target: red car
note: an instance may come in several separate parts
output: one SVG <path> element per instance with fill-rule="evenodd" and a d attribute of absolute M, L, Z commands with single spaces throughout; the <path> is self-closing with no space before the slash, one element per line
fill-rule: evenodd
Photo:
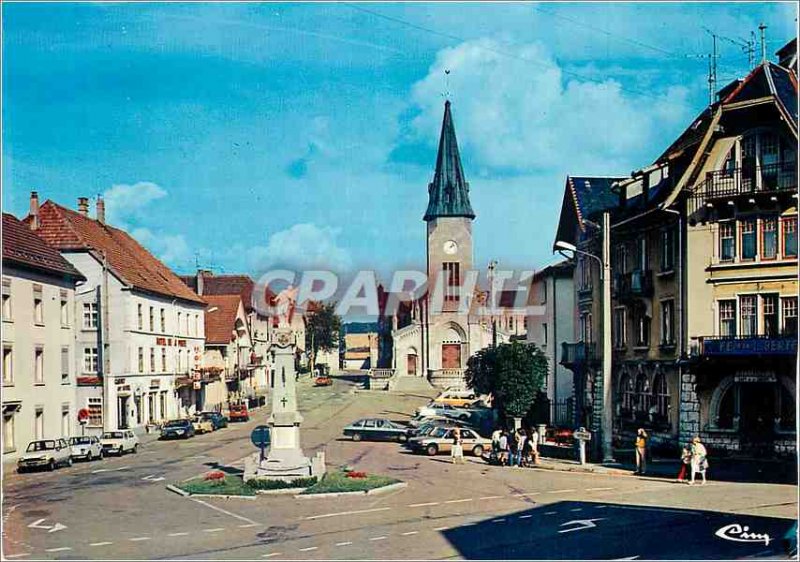
<path fill-rule="evenodd" d="M 333 380 L 330 377 L 326 376 L 317 376 L 314 382 L 314 386 L 330 386 L 333 384 Z"/>
<path fill-rule="evenodd" d="M 248 409 L 246 404 L 241 403 L 239 404 L 231 404 L 229 408 L 229 414 L 228 419 L 232 422 L 237 421 L 241 421 L 245 422 L 249 421 L 249 414 Z"/>

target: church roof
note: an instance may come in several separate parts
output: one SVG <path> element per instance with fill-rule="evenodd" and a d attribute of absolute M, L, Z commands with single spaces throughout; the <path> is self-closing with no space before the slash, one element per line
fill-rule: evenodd
<path fill-rule="evenodd" d="M 429 186 L 429 203 L 424 218 L 425 222 L 441 217 L 459 217 L 476 218 L 468 197 L 469 186 L 465 179 L 457 143 L 449 100 L 446 101 L 434 177 Z"/>

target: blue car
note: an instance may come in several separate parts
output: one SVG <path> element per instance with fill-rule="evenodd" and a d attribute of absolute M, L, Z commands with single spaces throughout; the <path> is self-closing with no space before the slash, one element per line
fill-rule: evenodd
<path fill-rule="evenodd" d="M 216 412 L 201 412 L 200 417 L 204 420 L 210 420 L 215 430 L 227 427 L 228 421 L 226 417 L 220 413 Z"/>
<path fill-rule="evenodd" d="M 160 438 L 165 439 L 177 438 L 182 439 L 187 439 L 195 435 L 195 431 L 191 420 L 187 419 L 180 419 L 178 420 L 172 420 L 165 423 L 162 428 Z"/>

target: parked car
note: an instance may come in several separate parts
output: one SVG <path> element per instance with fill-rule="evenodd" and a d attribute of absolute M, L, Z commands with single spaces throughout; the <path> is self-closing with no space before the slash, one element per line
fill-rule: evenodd
<path fill-rule="evenodd" d="M 417 417 L 426 416 L 440 416 L 464 420 L 469 419 L 470 414 L 462 408 L 457 408 L 448 404 L 443 404 L 432 401 L 425 406 L 420 407 L 417 411 Z"/>
<path fill-rule="evenodd" d="M 434 456 L 441 453 L 450 453 L 452 444 L 454 428 L 444 427 L 440 427 L 432 430 L 429 434 L 422 436 L 409 439 L 408 446 L 412 451 L 419 453 L 424 453 L 430 456 Z M 466 428 L 461 428 L 461 435 L 464 452 L 471 452 L 474 456 L 481 457 L 484 451 L 491 448 L 491 440 L 480 436 L 474 430 Z"/>
<path fill-rule="evenodd" d="M 343 434 L 352 438 L 353 441 L 370 440 L 389 440 L 403 442 L 407 441 L 406 428 L 403 427 L 387 419 L 377 418 L 367 418 L 355 421 L 343 429 Z"/>
<path fill-rule="evenodd" d="M 160 437 L 162 439 L 178 438 L 183 439 L 187 439 L 193 437 L 196 432 L 192 422 L 190 419 L 177 419 L 168 421 L 162 426 Z"/>
<path fill-rule="evenodd" d="M 448 389 L 439 394 L 434 400 L 435 403 L 445 404 L 456 407 L 463 407 L 471 404 L 475 402 L 477 398 L 476 392 L 469 390 L 464 390 Z"/>
<path fill-rule="evenodd" d="M 196 415 L 192 421 L 192 424 L 195 434 L 200 434 L 213 432 L 215 428 L 213 422 L 209 419 L 205 418 L 200 415 Z"/>
<path fill-rule="evenodd" d="M 330 386 L 334 383 L 331 377 L 324 375 L 315 378 L 314 385 L 315 386 Z"/>
<path fill-rule="evenodd" d="M 232 422 L 237 421 L 241 421 L 245 422 L 249 421 L 249 413 L 247 405 L 243 403 L 236 404 L 231 404 L 229 407 L 229 420 Z"/>
<path fill-rule="evenodd" d="M 18 472 L 23 472 L 26 470 L 36 468 L 46 468 L 51 471 L 60 465 L 72 466 L 71 448 L 64 439 L 52 439 L 50 440 L 40 440 L 29 443 L 26 450 L 17 462 L 17 468 Z"/>
<path fill-rule="evenodd" d="M 451 427 L 455 422 L 448 418 L 425 418 L 417 425 L 408 427 L 405 432 L 409 438 L 424 435 L 428 433 L 437 427 Z"/>
<path fill-rule="evenodd" d="M 136 453 L 138 449 L 139 440 L 132 430 L 118 430 L 103 433 L 100 440 L 105 456 L 113 453 L 120 456 L 127 452 Z"/>
<path fill-rule="evenodd" d="M 223 428 L 226 428 L 228 424 L 228 420 L 225 416 L 218 412 L 201 412 L 200 416 L 211 421 L 213 425 L 215 430 Z"/>
<path fill-rule="evenodd" d="M 102 459 L 104 455 L 103 448 L 98 437 L 94 436 L 77 436 L 69 438 L 69 443 L 71 450 L 71 455 L 74 461 L 81 458 L 87 461 L 98 459 Z"/>

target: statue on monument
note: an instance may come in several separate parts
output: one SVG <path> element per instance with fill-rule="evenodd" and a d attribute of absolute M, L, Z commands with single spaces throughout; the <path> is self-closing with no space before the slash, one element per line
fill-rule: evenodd
<path fill-rule="evenodd" d="M 276 312 L 278 317 L 279 327 L 284 328 L 289 328 L 292 315 L 293 315 L 297 299 L 299 289 L 290 284 L 289 286 L 280 292 L 275 298 L 275 304 Z"/>

